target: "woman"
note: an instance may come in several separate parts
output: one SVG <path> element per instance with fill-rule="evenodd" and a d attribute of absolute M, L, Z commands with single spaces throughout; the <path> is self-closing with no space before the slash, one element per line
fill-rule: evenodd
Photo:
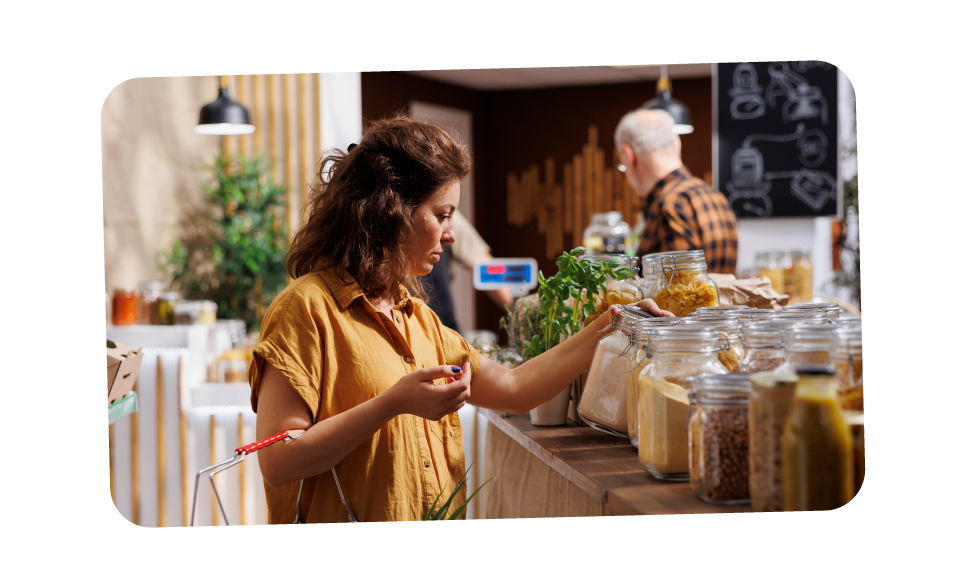
<path fill-rule="evenodd" d="M 295 280 L 276 297 L 263 319 L 261 335 L 249 372 L 259 439 L 285 431 L 305 433 L 290 443 L 277 443 L 259 451 L 259 464 L 265 481 L 270 523 L 293 523 L 300 480 L 304 480 L 298 515 L 302 522 L 335 522 L 349 520 L 330 470 L 334 468 L 349 508 L 360 521 L 423 519 L 438 494 L 449 495 L 465 471 L 461 428 L 455 412 L 466 403 L 521 414 L 550 399 L 588 367 L 595 347 L 610 319 L 604 316 L 550 351 L 511 371 L 481 355 L 456 333 L 444 327 L 422 301 L 411 297 L 404 284 L 410 277 L 428 275 L 446 244 L 454 241 L 451 217 L 459 203 L 459 181 L 471 171 L 468 152 L 442 129 L 400 116 L 374 123 L 356 146 L 323 159 L 312 193 L 309 220 L 294 238 L 287 268 Z M 642 307 L 661 314 L 652 301 L 643 301 Z M 465 501 L 464 488 L 454 503 Z"/>

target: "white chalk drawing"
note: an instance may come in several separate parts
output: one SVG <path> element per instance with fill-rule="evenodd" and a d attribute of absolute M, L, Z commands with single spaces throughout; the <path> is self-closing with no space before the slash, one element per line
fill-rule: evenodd
<path fill-rule="evenodd" d="M 768 217 L 772 215 L 773 211 L 773 204 L 768 192 L 770 188 L 770 183 L 766 183 L 762 185 L 762 189 L 753 190 L 746 190 L 736 187 L 732 183 L 728 183 L 728 200 L 733 210 L 741 210 L 748 214 L 760 217 Z"/>
<path fill-rule="evenodd" d="M 756 70 L 751 63 L 738 63 L 733 76 L 733 87 L 727 91 L 732 99 L 730 106 L 731 120 L 748 120 L 760 117 L 765 113 L 765 104 L 761 91 L 761 87 L 758 83 Z"/>
<path fill-rule="evenodd" d="M 810 85 L 802 75 L 791 69 L 787 62 L 769 64 L 770 82 L 765 92 L 768 107 L 775 109 L 779 98 L 783 98 L 782 114 L 784 122 L 803 120 L 820 117 L 823 124 L 827 124 L 828 112 L 827 100 L 823 95 L 821 89 Z"/>
<path fill-rule="evenodd" d="M 791 66 L 797 71 L 801 73 L 808 73 L 808 71 L 818 70 L 827 71 L 834 67 L 829 63 L 821 61 L 798 61 Z"/>
<path fill-rule="evenodd" d="M 830 174 L 819 170 L 800 169 L 793 172 L 771 172 L 763 174 L 765 179 L 771 179 L 790 178 L 790 190 L 792 194 L 816 212 L 820 211 L 828 200 L 836 200 L 836 181 Z"/>
<path fill-rule="evenodd" d="M 829 141 L 825 133 L 819 129 L 812 129 L 805 132 L 797 141 L 796 145 L 799 152 L 799 157 L 802 164 L 808 167 L 817 167 L 826 159 L 829 146 Z"/>

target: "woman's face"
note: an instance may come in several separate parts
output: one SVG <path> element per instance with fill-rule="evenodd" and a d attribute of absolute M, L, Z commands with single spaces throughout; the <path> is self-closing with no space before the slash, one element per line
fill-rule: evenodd
<path fill-rule="evenodd" d="M 426 275 L 430 273 L 434 263 L 439 261 L 445 244 L 454 242 L 455 238 L 452 217 L 459 203 L 460 191 L 459 182 L 454 182 L 437 191 L 415 211 L 412 221 L 412 234 L 405 244 L 405 256 L 408 261 L 410 275 Z"/>

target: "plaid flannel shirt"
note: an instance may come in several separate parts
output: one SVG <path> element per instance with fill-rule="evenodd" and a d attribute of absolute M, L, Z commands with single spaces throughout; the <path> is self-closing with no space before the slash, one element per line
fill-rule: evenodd
<path fill-rule="evenodd" d="M 677 250 L 704 250 L 709 273 L 735 274 L 737 263 L 738 231 L 736 217 L 725 196 L 691 174 L 685 167 L 681 167 L 659 181 L 643 202 L 644 226 L 638 255 Z"/>

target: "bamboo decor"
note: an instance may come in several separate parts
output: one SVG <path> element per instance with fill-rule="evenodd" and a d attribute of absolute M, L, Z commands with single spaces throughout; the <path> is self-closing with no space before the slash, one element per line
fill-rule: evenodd
<path fill-rule="evenodd" d="M 255 128 L 254 134 L 234 137 L 222 136 L 222 151 L 227 156 L 240 153 L 250 157 L 260 155 L 269 159 L 272 176 L 290 190 L 286 202 L 285 217 L 289 230 L 289 240 L 302 223 L 310 183 L 316 174 L 315 165 L 322 157 L 321 116 L 321 74 L 298 74 L 222 76 L 222 83 L 227 85 L 232 96 L 249 110 L 250 119 Z"/>
<path fill-rule="evenodd" d="M 520 173 L 507 173 L 507 221 L 511 226 L 522 227 L 536 219 L 538 233 L 545 237 L 547 259 L 553 259 L 564 251 L 582 245 L 582 235 L 593 214 L 612 211 L 619 211 L 631 226 L 639 209 L 638 198 L 623 173 L 616 169 L 619 159 L 618 152 L 614 149 L 611 167 L 606 166 L 604 150 L 598 146 L 598 127 L 590 125 L 587 134 L 588 140 L 574 157 L 562 166 L 561 183 L 557 182 L 556 166 L 552 158 L 546 158 L 541 181 L 538 167 L 534 164 Z M 564 238 L 567 233 L 571 239 Z"/>

